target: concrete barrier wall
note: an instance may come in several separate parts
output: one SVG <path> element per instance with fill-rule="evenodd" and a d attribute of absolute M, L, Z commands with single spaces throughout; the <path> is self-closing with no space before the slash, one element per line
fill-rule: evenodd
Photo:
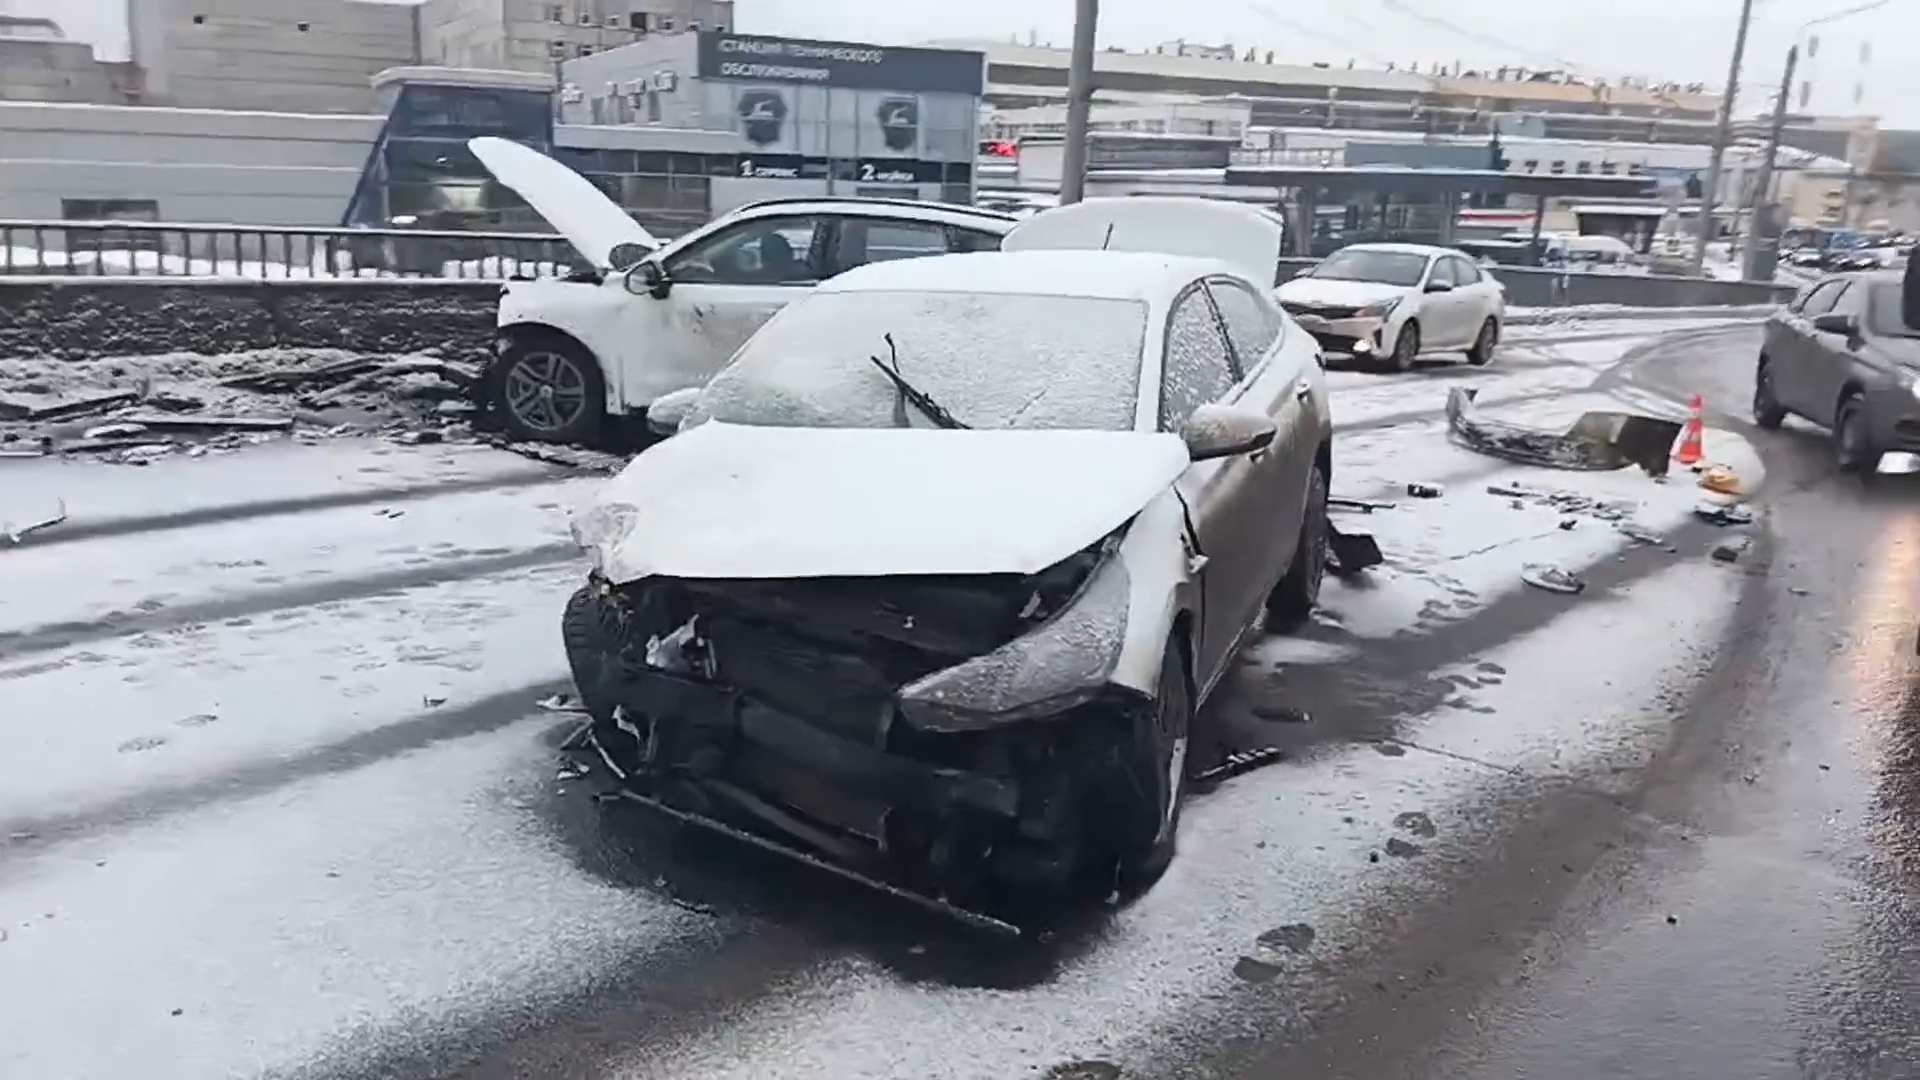
<path fill-rule="evenodd" d="M 0 357 L 49 356 L 73 359 L 177 352 L 216 353 L 284 347 L 324 347 L 391 353 L 437 348 L 449 357 L 482 357 L 491 352 L 499 282 L 358 280 L 254 281 L 119 278 L 64 280 L 0 280 Z M 1507 285 L 1510 304 L 1521 308 L 1616 304 L 1635 307 L 1762 306 L 1787 298 L 1793 289 L 1747 283 L 1615 275 L 1566 275 L 1530 269 L 1500 268 L 1494 274 Z M 1312 262 L 1289 259 L 1283 277 Z"/>
<path fill-rule="evenodd" d="M 491 351 L 500 283 L 472 281 L 184 281 L 121 278 L 65 281 L 0 279 L 0 359 L 41 355 L 68 359 L 189 352 L 208 354 L 279 347 L 335 348 L 392 354 L 438 347 L 448 358 L 482 357 Z"/>
<path fill-rule="evenodd" d="M 1617 305 L 1636 307 L 1748 306 L 1783 303 L 1795 293 L 1795 286 L 1670 276 L 1597 273 L 1563 273 L 1557 270 L 1500 266 L 1489 271 L 1506 287 L 1509 304 L 1519 307 L 1548 307 L 1590 305 Z M 1283 282 L 1301 270 L 1318 264 L 1318 259 L 1282 259 L 1279 279 Z"/>

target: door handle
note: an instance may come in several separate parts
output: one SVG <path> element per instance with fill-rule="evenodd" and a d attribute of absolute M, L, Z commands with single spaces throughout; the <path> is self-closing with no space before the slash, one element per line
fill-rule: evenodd
<path fill-rule="evenodd" d="M 1302 382 L 1295 389 L 1294 396 L 1297 401 L 1304 402 L 1310 398 L 1312 392 L 1312 388 L 1310 384 Z"/>

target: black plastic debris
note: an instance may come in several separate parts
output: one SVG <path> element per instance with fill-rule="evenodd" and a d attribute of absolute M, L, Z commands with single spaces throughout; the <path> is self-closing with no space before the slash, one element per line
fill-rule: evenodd
<path fill-rule="evenodd" d="M 1220 764 L 1204 771 L 1196 779 L 1197 783 L 1209 785 L 1221 782 L 1283 759 L 1284 751 L 1275 747 L 1262 747 L 1255 749 L 1230 753 Z"/>
<path fill-rule="evenodd" d="M 1394 509 L 1395 504 L 1387 501 L 1365 500 L 1344 497 L 1330 496 L 1327 501 L 1329 508 L 1349 510 L 1370 514 L 1378 510 Z"/>
<path fill-rule="evenodd" d="M 1518 463 L 1575 471 L 1612 471 L 1633 463 L 1655 477 L 1667 475 L 1672 444 L 1683 428 L 1679 422 L 1636 414 L 1611 411 L 1590 411 L 1582 414 L 1566 431 L 1552 432 L 1482 416 L 1475 405 L 1476 389 L 1456 387 L 1449 392 L 1446 413 L 1451 434 L 1471 450 Z"/>
<path fill-rule="evenodd" d="M 1720 526 L 1735 526 L 1751 524 L 1754 520 L 1751 511 L 1741 504 L 1702 503 L 1694 508 L 1694 515 L 1701 520 Z"/>
<path fill-rule="evenodd" d="M 1529 586 L 1547 591 L 1565 594 L 1578 594 L 1584 591 L 1586 583 L 1574 574 L 1556 567 L 1537 564 L 1531 564 L 1523 567 L 1521 575 L 1522 581 Z"/>
<path fill-rule="evenodd" d="M 1382 563 L 1384 559 L 1377 542 L 1371 534 L 1357 533 L 1344 533 L 1329 523 L 1327 527 L 1329 555 L 1327 571 L 1338 577 L 1350 576 Z"/>
<path fill-rule="evenodd" d="M 1442 489 L 1436 485 L 1415 482 L 1411 482 L 1406 485 L 1407 494 L 1411 497 L 1426 499 L 1439 498 L 1442 494 Z"/>
<path fill-rule="evenodd" d="M 1257 984 L 1273 981 L 1282 972 L 1278 966 L 1250 957 L 1242 956 L 1235 963 L 1233 973 L 1244 981 Z"/>
<path fill-rule="evenodd" d="M 1395 827 L 1424 838 L 1431 838 L 1437 835 L 1437 828 L 1429 815 L 1418 811 L 1409 811 L 1397 815 L 1393 822 Z"/>
<path fill-rule="evenodd" d="M 1391 857 L 1398 858 L 1412 858 L 1424 854 L 1424 849 L 1419 846 L 1396 837 L 1388 839 L 1384 846 L 1385 853 Z"/>

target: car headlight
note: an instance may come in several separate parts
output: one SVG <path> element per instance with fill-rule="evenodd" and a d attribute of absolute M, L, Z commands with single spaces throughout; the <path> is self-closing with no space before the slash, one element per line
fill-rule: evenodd
<path fill-rule="evenodd" d="M 1400 302 L 1400 297 L 1390 299 L 1381 301 L 1366 305 L 1358 309 L 1357 315 L 1361 317 L 1386 319 L 1396 309 Z"/>
<path fill-rule="evenodd" d="M 950 732 L 966 731 L 1059 714 L 1092 700 L 1104 688 L 1119 658 L 1127 626 L 1130 582 L 1121 559 L 1110 555 L 1094 572 L 1079 595 L 1049 622 L 987 654 L 927 676 L 902 688 L 897 695 L 901 713 L 912 725 L 929 731 Z"/>
<path fill-rule="evenodd" d="M 588 556 L 595 572 L 604 572 L 606 558 L 631 531 L 639 517 L 639 508 L 630 503 L 615 502 L 596 505 L 583 512 L 573 515 L 569 523 L 569 531 L 573 540 Z"/>

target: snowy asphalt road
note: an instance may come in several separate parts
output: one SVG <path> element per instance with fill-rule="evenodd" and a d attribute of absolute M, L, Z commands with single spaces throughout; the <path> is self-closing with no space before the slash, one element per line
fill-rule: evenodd
<path fill-rule="evenodd" d="M 1549 423 L 1604 403 L 1594 380 L 1650 405 L 1657 374 L 1736 384 L 1751 362 L 1750 332 L 1704 322 L 1519 329 L 1492 369 L 1436 368 L 1401 377 L 1335 372 L 1336 490 L 1351 495 L 1400 494 L 1397 507 L 1348 523 L 1375 531 L 1391 560 L 1359 588 L 1329 584 L 1323 616 L 1305 636 L 1259 643 L 1212 709 L 1225 740 L 1284 747 L 1289 759 L 1195 800 L 1183 826 L 1181 859 L 1147 898 L 1038 948 L 994 948 L 884 901 L 582 796 L 553 751 L 571 721 L 536 704 L 564 684 L 556 617 L 580 569 L 566 541 L 565 512 L 596 483 L 477 449 L 346 443 L 277 446 L 141 468 L 6 462 L 0 519 L 33 517 L 64 498 L 75 520 L 0 556 L 0 993 L 0 1074 L 35 1078 L 124 1076 L 993 1077 L 1112 1075 L 1225 1076 L 1296 1054 L 1338 1069 L 1439 1044 L 1478 1054 L 1442 1004 L 1479 1000 L 1584 882 L 1619 879 L 1596 841 L 1675 769 L 1675 712 L 1725 690 L 1712 662 L 1773 583 L 1704 557 L 1727 533 L 1691 519 L 1696 491 L 1634 475 L 1541 473 L 1478 457 L 1446 443 L 1441 407 L 1447 387 L 1478 384 L 1486 407 Z M 1523 589 L 1517 574 L 1530 561 L 1579 569 L 1591 584 L 1578 599 Z M 1712 430 L 1708 450 L 1757 480 L 1762 470 L 1741 439 Z M 1620 516 L 1668 534 L 1666 545 L 1635 545 L 1614 526 Z M 1579 494 L 1558 501 L 1486 491 L 1511 482 Z M 1408 480 L 1445 485 L 1441 499 L 1406 499 Z M 1817 471 L 1790 458 L 1788 479 Z"/>

